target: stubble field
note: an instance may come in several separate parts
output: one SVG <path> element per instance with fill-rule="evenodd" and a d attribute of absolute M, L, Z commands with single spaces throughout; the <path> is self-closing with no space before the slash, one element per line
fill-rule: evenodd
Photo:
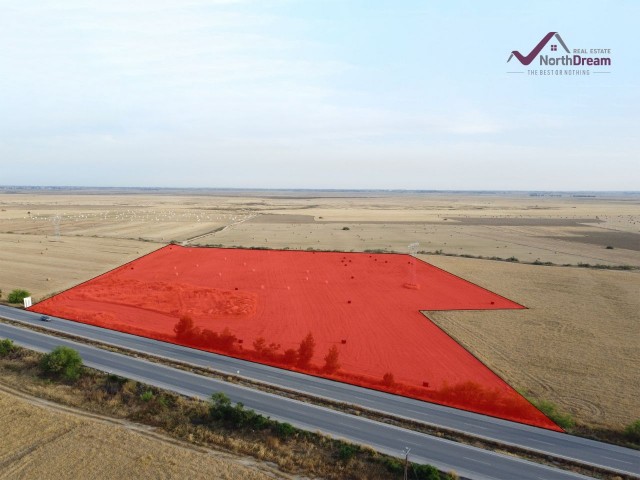
<path fill-rule="evenodd" d="M 518 304 L 407 255 L 188 247 L 170 245 L 35 305 L 32 311 L 289 369 L 353 384 L 555 430 L 561 430 L 481 363 L 421 314 L 420 310 L 465 310 L 522 309 Z M 303 353 L 297 350 L 303 339 L 312 343 Z"/>
<path fill-rule="evenodd" d="M 32 397 L 16 394 L 3 388 L 0 392 L 0 422 L 3 427 L 0 449 L 0 479 L 98 478 L 105 479 L 117 479 L 137 477 L 172 479 L 184 478 L 203 479 L 213 478 L 231 480 L 263 480 L 283 477 L 281 472 L 248 458 L 194 446 L 163 436 L 149 428 L 64 407 Z"/>
<path fill-rule="evenodd" d="M 612 271 L 576 267 L 581 264 L 640 267 L 640 199 L 633 195 L 613 197 L 532 197 L 527 195 L 347 193 L 335 192 L 204 192 L 201 196 L 186 192 L 156 193 L 21 192 L 0 194 L 0 287 L 4 293 L 15 287 L 27 288 L 39 299 L 87 280 L 174 240 L 192 245 L 351 250 L 382 249 L 406 252 L 408 243 L 420 242 L 420 250 L 450 254 L 518 259 L 520 263 L 431 255 L 419 256 L 427 261 L 528 307 L 528 311 L 430 312 L 429 317 L 516 388 L 536 398 L 551 400 L 586 424 L 617 429 L 640 416 L 640 402 L 636 396 L 640 378 L 636 368 L 640 359 L 640 271 Z M 573 267 L 526 265 L 533 261 L 577 265 Z"/>

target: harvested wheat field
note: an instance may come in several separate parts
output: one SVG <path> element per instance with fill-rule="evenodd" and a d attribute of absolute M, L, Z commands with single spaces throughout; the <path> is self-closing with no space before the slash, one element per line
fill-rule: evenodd
<path fill-rule="evenodd" d="M 26 287 L 37 298 L 67 289 L 97 275 L 158 248 L 159 244 L 121 239 L 81 237 L 62 237 L 56 240 L 37 235 L 0 234 L 0 289 L 5 293 L 16 287 Z"/>
<path fill-rule="evenodd" d="M 34 305 L 32 311 L 284 368 L 545 428 L 561 430 L 479 361 L 419 313 L 421 309 L 442 310 L 473 309 L 522 309 L 518 304 L 407 255 L 186 247 L 170 245 L 108 273 Z M 314 343 L 308 358 L 303 359 L 290 355 L 306 337 Z"/>
<path fill-rule="evenodd" d="M 582 422 L 594 426 L 620 428 L 640 417 L 640 402 L 637 394 L 640 389 L 640 323 L 637 315 L 640 310 L 640 275 L 636 272 L 601 271 L 590 269 L 521 265 L 498 262 L 429 256 L 429 261 L 494 291 L 498 291 L 512 299 L 527 306 L 528 310 L 483 312 L 475 311 L 426 312 L 429 317 L 517 389 L 557 403 Z"/>
<path fill-rule="evenodd" d="M 273 478 L 289 478 L 282 473 L 253 459 L 198 447 L 171 439 L 139 425 L 98 416 L 66 407 L 61 407 L 34 397 L 19 395 L 3 388 L 0 392 L 0 423 L 3 427 L 0 445 L 0 479 L 80 479 L 87 478 L 118 479 L 127 478 L 198 479 L 259 480 Z"/>
<path fill-rule="evenodd" d="M 517 261 L 577 265 L 582 264 L 640 268 L 640 196 L 636 194 L 575 194 L 346 192 L 170 190 L 44 190 L 0 188 L 0 288 L 5 293 L 16 287 L 27 288 L 37 300 L 95 277 L 174 240 L 189 245 L 204 245 L 356 251 L 385 249 L 406 253 L 408 243 L 419 242 L 421 251 L 441 253 L 421 258 L 525 306 L 529 310 L 490 312 L 429 312 L 437 323 L 516 388 L 559 405 L 587 424 L 618 428 L 640 416 L 638 365 L 640 348 L 640 270 L 614 271 L 447 257 L 440 254 L 498 257 Z"/>

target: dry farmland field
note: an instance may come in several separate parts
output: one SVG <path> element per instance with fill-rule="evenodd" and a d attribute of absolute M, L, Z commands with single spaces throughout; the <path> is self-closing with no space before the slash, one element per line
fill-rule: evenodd
<path fill-rule="evenodd" d="M 98 478 L 107 479 L 131 478 L 134 471 L 136 477 L 173 479 L 171 478 L 264 480 L 275 478 L 289 478 L 272 467 L 249 458 L 195 446 L 165 436 L 152 429 L 128 422 L 86 413 L 81 410 L 65 407 L 2 387 L 0 391 L 0 422 L 3 427 L 0 449 L 0 479 Z"/>
<path fill-rule="evenodd" d="M 545 195 L 482 193 L 449 193 L 240 191 L 64 190 L 0 189 L 0 287 L 4 294 L 17 286 L 31 291 L 36 300 L 68 288 L 158 248 L 171 241 L 193 245 L 203 245 L 356 251 L 379 250 L 406 252 L 408 243 L 420 242 L 420 258 L 525 306 L 527 310 L 425 312 L 431 319 L 517 389 L 533 397 L 551 401 L 586 425 L 617 429 L 640 417 L 640 375 L 636 366 L 640 363 L 640 258 L 640 194 Z M 628 268 L 624 270 L 585 268 L 583 264 Z M 462 257 L 510 258 L 506 261 Z"/>

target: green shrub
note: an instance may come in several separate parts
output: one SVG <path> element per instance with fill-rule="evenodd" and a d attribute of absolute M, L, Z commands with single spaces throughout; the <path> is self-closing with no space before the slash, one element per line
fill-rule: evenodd
<path fill-rule="evenodd" d="M 4 339 L 0 341 L 0 357 L 3 357 L 8 355 L 16 349 L 16 348 L 13 341 L 9 339 Z"/>
<path fill-rule="evenodd" d="M 211 395 L 211 403 L 210 410 L 219 410 L 220 408 L 230 406 L 231 402 L 227 395 L 221 392 L 217 392 Z"/>
<path fill-rule="evenodd" d="M 531 402 L 541 411 L 548 417 L 558 425 L 564 429 L 572 428 L 575 424 L 573 417 L 569 414 L 560 412 L 555 404 L 551 402 L 544 400 L 540 400 Z"/>
<path fill-rule="evenodd" d="M 252 427 L 258 430 L 263 430 L 269 427 L 274 423 L 270 418 L 260 414 L 256 414 L 254 411 L 255 415 L 252 420 Z"/>
<path fill-rule="evenodd" d="M 22 303 L 24 298 L 30 296 L 31 294 L 27 290 L 21 289 L 15 289 L 9 293 L 8 298 L 7 298 L 9 303 L 16 303 L 14 304 Z"/>
<path fill-rule="evenodd" d="M 359 448 L 357 445 L 346 443 L 344 443 L 339 446 L 338 455 L 339 459 L 343 461 L 347 461 L 354 457 L 359 450 Z"/>
<path fill-rule="evenodd" d="M 416 477 L 420 480 L 440 480 L 441 478 L 439 470 L 433 466 L 429 465 L 423 465 L 413 464 L 412 466 Z"/>
<path fill-rule="evenodd" d="M 288 423 L 285 422 L 281 423 L 277 423 L 275 428 L 276 432 L 275 432 L 279 437 L 283 439 L 287 439 L 294 435 L 296 431 L 295 427 Z"/>
<path fill-rule="evenodd" d="M 58 346 L 51 352 L 43 356 L 40 362 L 40 367 L 45 374 L 60 376 L 68 380 L 76 380 L 80 375 L 82 367 L 82 360 L 80 354 L 75 350 L 71 348 L 63 346 Z"/>
<path fill-rule="evenodd" d="M 228 425 L 240 428 L 247 427 L 258 429 L 263 429 L 267 428 L 273 423 L 269 418 L 257 413 L 251 409 L 245 409 L 243 404 L 239 402 L 234 406 L 228 397 L 222 391 L 212 394 L 209 410 L 209 415 L 212 420 L 222 421 Z"/>
<path fill-rule="evenodd" d="M 382 463 L 386 467 L 389 472 L 397 474 L 404 472 L 404 463 L 396 458 L 387 457 L 383 457 Z"/>
<path fill-rule="evenodd" d="M 625 435 L 629 440 L 633 442 L 640 443 L 640 418 L 626 427 L 625 432 L 624 430 Z"/>
<path fill-rule="evenodd" d="M 146 391 L 140 395 L 141 400 L 145 402 L 148 402 L 153 399 L 154 395 L 152 391 L 150 390 L 148 390 Z"/>

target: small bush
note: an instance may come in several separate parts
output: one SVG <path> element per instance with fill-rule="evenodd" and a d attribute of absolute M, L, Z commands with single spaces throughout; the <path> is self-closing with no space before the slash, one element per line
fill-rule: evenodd
<path fill-rule="evenodd" d="M 389 387 L 393 386 L 395 383 L 395 381 L 393 373 L 389 372 L 388 372 L 383 375 L 382 384 Z"/>
<path fill-rule="evenodd" d="M 537 408 L 558 425 L 564 429 L 572 428 L 575 424 L 573 417 L 569 414 L 563 413 L 558 411 L 558 406 L 551 402 L 544 400 L 540 400 L 538 401 L 532 402 Z"/>
<path fill-rule="evenodd" d="M 291 437 L 295 434 L 296 430 L 291 424 L 285 422 L 281 423 L 277 423 L 276 428 L 275 427 L 276 433 L 279 437 L 283 439 L 287 439 Z"/>
<path fill-rule="evenodd" d="M 358 453 L 359 449 L 357 445 L 346 443 L 344 443 L 339 446 L 338 455 L 339 459 L 343 461 L 347 461 L 354 457 Z"/>
<path fill-rule="evenodd" d="M 8 355 L 13 352 L 16 348 L 13 341 L 10 339 L 4 339 L 0 341 L 0 357 L 4 357 Z"/>
<path fill-rule="evenodd" d="M 350 228 L 346 226 L 342 228 L 343 231 L 347 231 L 351 229 Z"/>
<path fill-rule="evenodd" d="M 640 443 L 640 418 L 626 427 L 624 434 L 629 440 L 633 442 Z"/>
<path fill-rule="evenodd" d="M 259 414 L 251 409 L 245 409 L 243 404 L 239 402 L 232 406 L 230 399 L 223 393 L 219 392 L 212 394 L 211 401 L 209 408 L 209 415 L 211 419 L 221 421 L 230 426 L 241 428 L 248 427 L 260 430 L 267 429 L 273 422 L 269 418 Z"/>
<path fill-rule="evenodd" d="M 614 249 L 614 247 L 609 245 L 604 248 L 608 249 Z"/>
<path fill-rule="evenodd" d="M 109 374 L 105 379 L 103 388 L 108 394 L 113 395 L 121 391 L 124 384 L 126 383 L 127 379 L 113 374 Z"/>
<path fill-rule="evenodd" d="M 145 402 L 148 402 L 152 400 L 154 396 L 153 392 L 150 390 L 148 390 L 146 391 L 140 395 L 140 399 Z"/>
<path fill-rule="evenodd" d="M 40 362 L 40 367 L 45 374 L 60 376 L 68 380 L 76 380 L 80 375 L 82 367 L 82 360 L 80 354 L 75 350 L 71 348 L 63 346 L 58 346 L 51 352 L 43 356 Z"/>
<path fill-rule="evenodd" d="M 413 464 L 412 466 L 416 477 L 420 480 L 440 480 L 441 478 L 439 470 L 433 466 L 429 465 L 423 465 Z"/>
<path fill-rule="evenodd" d="M 182 315 L 176 324 L 173 329 L 177 339 L 180 340 L 189 340 L 193 336 L 194 332 L 194 324 L 192 318 L 186 315 Z"/>
<path fill-rule="evenodd" d="M 383 457 L 382 462 L 387 469 L 390 473 L 401 474 L 404 470 L 404 463 L 396 458 L 387 457 Z"/>
<path fill-rule="evenodd" d="M 531 263 L 534 265 L 539 265 L 550 266 L 554 265 L 553 262 L 548 261 L 544 262 L 543 262 L 539 259 L 537 259 L 533 262 Z"/>
<path fill-rule="evenodd" d="M 210 415 L 215 418 L 220 417 L 219 412 L 226 408 L 231 407 L 231 402 L 228 396 L 221 392 L 217 392 L 212 394 L 211 398 L 210 411 Z"/>
<path fill-rule="evenodd" d="M 26 290 L 22 289 L 15 289 L 9 293 L 8 298 L 7 298 L 9 303 L 13 303 L 17 304 L 23 302 L 24 298 L 31 296 L 30 292 Z"/>

